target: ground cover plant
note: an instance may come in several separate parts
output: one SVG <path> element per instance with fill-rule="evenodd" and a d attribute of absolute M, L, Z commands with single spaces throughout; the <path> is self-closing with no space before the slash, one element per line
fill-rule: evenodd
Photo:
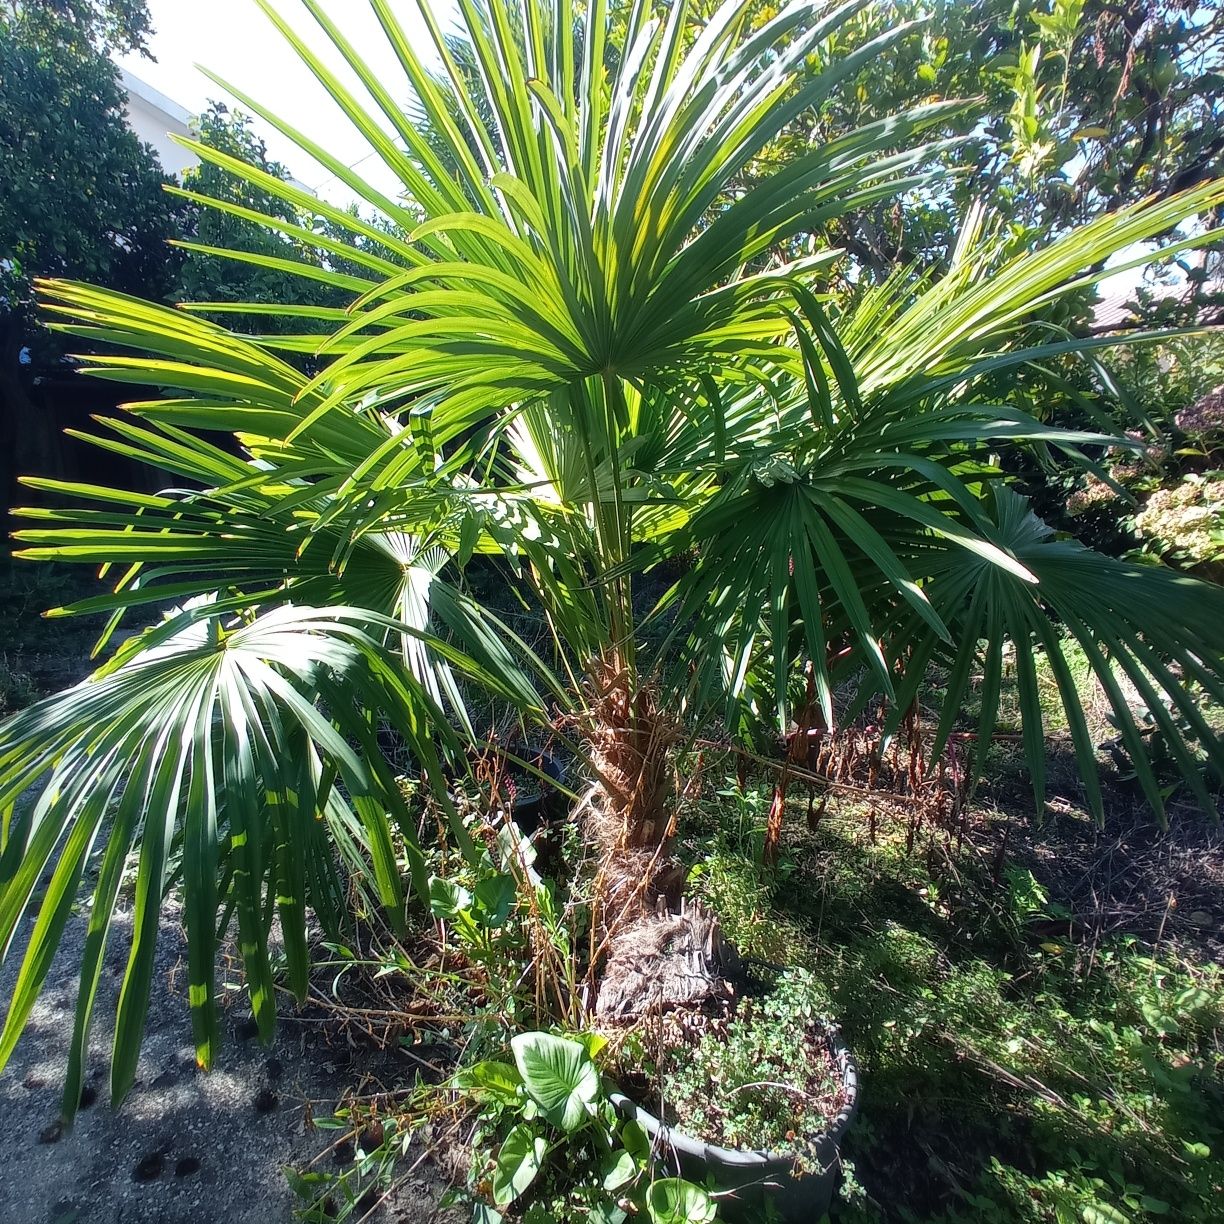
<path fill-rule="evenodd" d="M 1203 810 L 1215 807 L 1204 765 L 1221 766 L 1224 747 L 1202 704 L 1224 698 L 1224 590 L 1161 566 L 1126 563 L 1059 537 L 1036 517 L 998 456 L 1009 450 L 1093 468 L 1101 448 L 1143 446 L 1123 433 L 1064 429 L 1031 416 L 1008 398 L 1009 375 L 1054 358 L 1123 342 L 1025 323 L 1096 280 L 1109 256 L 1152 238 L 1166 254 L 1211 240 L 1174 231 L 1224 199 L 1214 181 L 1101 217 L 1017 256 L 974 209 L 943 272 L 899 273 L 840 301 L 826 291 L 839 252 L 802 239 L 864 204 L 939 186 L 941 149 L 975 121 L 972 103 L 940 99 L 839 133 L 756 181 L 746 171 L 797 114 L 820 105 L 904 28 L 840 57 L 815 56 L 862 6 L 794 3 L 757 21 L 746 3 L 696 11 L 461 3 L 458 43 L 424 10 L 438 67 L 421 59 L 385 0 L 372 2 L 414 101 L 407 114 L 317 2 L 305 5 L 356 83 L 334 75 L 269 3 L 258 3 L 404 187 L 393 199 L 242 93 L 243 104 L 299 142 L 382 215 L 379 224 L 303 197 L 295 186 L 198 144 L 197 154 L 334 226 L 319 246 L 345 265 L 300 264 L 303 279 L 344 291 L 349 305 L 196 303 L 172 310 L 77 283 L 43 282 L 42 302 L 54 325 L 96 347 L 89 373 L 154 388 L 97 441 L 168 473 L 173 485 L 155 494 L 29 478 L 65 507 L 20 510 L 25 557 L 103 566 L 113 591 L 59 612 L 110 615 L 104 645 L 124 618 L 176 600 L 177 610 L 121 643 L 87 682 L 28 708 L 0 727 L 0 942 L 13 950 L 26 913 L 36 913 L 0 1044 L 1 1064 L 24 1028 L 83 878 L 91 884 L 90 930 L 64 1105 L 75 1108 L 102 959 L 128 856 L 136 856 L 134 933 L 116 1019 L 111 1095 L 118 1103 L 133 1081 L 163 894 L 174 885 L 184 894 L 196 1058 L 210 1066 L 219 1040 L 214 961 L 220 933 L 234 921 L 258 1031 L 272 1033 L 277 985 L 268 939 L 277 923 L 289 988 L 301 1001 L 309 988 L 312 921 L 339 932 L 354 890 L 377 901 L 392 932 L 407 933 L 429 908 L 491 981 L 536 974 L 525 1031 L 631 1021 L 663 1003 L 696 1008 L 720 989 L 722 964 L 707 956 L 698 988 L 641 964 L 685 881 L 676 754 L 716 728 L 741 745 L 795 729 L 798 744 L 874 713 L 879 743 L 916 734 L 919 694 L 934 706 L 920 757 L 935 766 L 956 733 L 969 788 L 987 767 L 1009 675 L 1033 803 L 1046 800 L 1044 705 L 1060 707 L 1090 813 L 1104 815 L 1100 770 L 1064 635 L 1100 685 L 1137 786 L 1158 817 L 1170 798 L 1165 765 Z M 559 896 L 533 864 L 494 855 L 485 821 L 500 808 L 464 809 L 457 780 L 472 769 L 475 700 L 488 700 L 572 755 L 576 868 Z M 477 564 L 503 567 L 548 630 L 528 643 L 468 587 Z M 513 903 L 499 874 L 527 879 L 528 943 L 505 942 L 494 918 Z M 205 316 L 260 317 L 309 321 L 302 335 L 232 332 Z M 434 842 L 494 875 L 463 882 L 435 869 Z M 780 856 L 784 786 L 761 833 L 763 863 Z M 670 565 L 674 571 L 652 606 L 634 592 Z M 492 756 L 531 769 L 531 754 L 504 742 Z M 303 239 L 279 213 L 268 228 Z"/>
<path fill-rule="evenodd" d="M 803 1010 L 838 1017 L 866 1082 L 860 1116 L 842 1153 L 844 1181 L 832 1220 L 912 1222 L 1213 1220 L 1224 1174 L 1220 1159 L 1224 990 L 1219 961 L 1224 942 L 1224 846 L 1218 829 L 1185 821 L 1167 835 L 1152 829 L 1140 797 L 1119 780 L 1109 784 L 1107 826 L 1098 828 L 1077 801 L 1074 774 L 1052 753 L 1051 773 L 1058 803 L 1042 826 L 1031 817 L 1022 778 L 992 783 L 972 804 L 966 823 L 934 824 L 913 844 L 905 807 L 882 791 L 869 797 L 834 786 L 815 832 L 808 827 L 803 789 L 790 792 L 781 859 L 771 868 L 759 854 L 776 772 L 749 769 L 743 791 L 750 820 L 728 820 L 725 792 L 738 790 L 731 758 L 707 754 L 702 792 L 689 791 L 679 852 L 690 865 L 690 892 L 716 908 L 746 956 L 764 963 L 790 962 L 802 986 L 788 1024 Z M 493 1203 L 493 1173 L 524 1102 L 500 1068 L 512 1062 L 511 1034 L 535 1025 L 534 985 L 519 983 L 517 1006 L 506 1006 L 503 982 L 480 976 L 502 962 L 465 960 L 461 947 L 431 963 L 418 940 L 411 959 L 443 977 L 477 973 L 466 1005 L 469 1058 L 447 1053 L 453 1003 L 413 1027 L 412 1049 L 439 1067 L 413 1090 L 394 1080 L 375 1093 L 358 1092 L 334 1124 L 352 1145 L 341 1172 L 324 1158 L 300 1185 L 308 1214 L 361 1218 L 431 1150 L 465 1190 L 460 1200 Z M 582 1136 L 541 1163 L 536 1187 L 554 1204 L 573 1194 L 612 1207 L 598 1153 Z M 631 1038 L 627 1055 L 601 1043 L 594 1048 L 600 1068 L 651 1066 L 657 1039 L 654 1021 Z M 373 957 L 369 972 L 391 1002 L 380 1004 L 394 1045 L 395 970 L 406 962 L 400 952 Z M 694 1078 L 680 1061 L 667 1075 L 668 1096 L 680 1102 Z M 749 1075 L 733 1058 L 708 1060 L 711 1078 Z M 519 940 L 528 906 L 519 902 L 502 929 Z M 452 1140 L 479 1126 L 474 1155 Z M 452 859 L 465 888 L 481 875 Z M 357 1017 L 371 1001 L 345 992 Z M 412 997 L 432 997 L 418 980 Z M 478 1064 L 475 1075 L 448 1067 Z M 782 1082 L 794 1083 L 793 1058 Z"/>
<path fill-rule="evenodd" d="M 936 829 L 907 851 L 907 819 L 881 812 L 874 835 L 860 795 L 833 796 L 816 833 L 806 830 L 802 804 L 794 804 L 783 862 L 773 871 L 697 813 L 694 847 L 702 865 L 693 887 L 718 909 L 744 950 L 768 959 L 784 955 L 811 967 L 817 1008 L 838 1017 L 870 1087 L 844 1153 L 854 1169 L 837 1220 L 1032 1221 L 1211 1220 L 1216 1213 L 1224 1172 L 1220 1162 L 1224 985 L 1220 975 L 1220 842 L 1217 830 L 1186 828 L 1173 842 L 1146 834 L 1133 795 L 1111 787 L 1109 825 L 1098 831 L 1077 803 L 1039 829 L 1025 810 L 1022 785 L 1010 782 L 974 805 L 971 837 L 958 848 L 955 829 Z M 1007 861 L 996 877 L 997 853 L 1009 811 L 1023 824 L 1023 857 Z"/>
<path fill-rule="evenodd" d="M 819 1158 L 811 1148 L 812 1141 L 827 1132 L 829 1122 L 846 1103 L 841 1075 L 827 1042 L 826 1019 L 818 1013 L 816 985 L 804 969 L 793 967 L 782 971 L 772 989 L 758 999 L 744 998 L 733 1020 L 705 1034 L 694 1047 L 682 1047 L 655 1071 L 667 1109 L 664 1119 L 691 1134 L 723 1147 L 798 1152 L 801 1166 Z"/>

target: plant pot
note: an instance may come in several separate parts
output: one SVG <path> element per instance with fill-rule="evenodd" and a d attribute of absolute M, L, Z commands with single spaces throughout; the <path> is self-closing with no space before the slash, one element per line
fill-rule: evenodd
<path fill-rule="evenodd" d="M 796 1174 L 794 1156 L 762 1151 L 734 1150 L 711 1144 L 668 1125 L 620 1093 L 612 1093 L 611 1100 L 621 1116 L 638 1121 L 650 1138 L 661 1176 L 674 1176 L 677 1171 L 689 1181 L 708 1187 L 718 1196 L 719 1218 L 733 1224 L 753 1224 L 771 1217 L 787 1224 L 813 1224 L 829 1209 L 840 1174 L 839 1146 L 856 1115 L 858 1106 L 858 1075 L 856 1065 L 834 1026 L 828 1028 L 830 1049 L 842 1075 L 847 1101 L 825 1133 L 815 1140 L 814 1170 Z"/>
<path fill-rule="evenodd" d="M 555 787 L 515 762 L 507 760 L 506 769 L 520 789 L 511 805 L 511 813 L 515 822 L 524 833 L 533 834 L 564 811 L 564 798 Z M 564 784 L 567 770 L 563 761 L 547 752 L 522 753 L 523 758 L 554 784 Z"/>
<path fill-rule="evenodd" d="M 565 785 L 568 770 L 564 760 L 548 752 L 523 749 L 517 754 L 533 768 L 528 768 L 506 754 L 501 765 L 505 773 L 516 785 L 508 806 L 508 814 L 525 834 L 534 834 L 543 826 L 563 816 L 566 810 L 565 797 L 556 787 Z M 393 768 L 411 770 L 418 767 L 406 753 L 406 746 L 401 736 L 391 728 L 379 727 L 376 739 L 384 758 Z M 444 769 L 444 777 L 451 791 L 458 775 Z"/>

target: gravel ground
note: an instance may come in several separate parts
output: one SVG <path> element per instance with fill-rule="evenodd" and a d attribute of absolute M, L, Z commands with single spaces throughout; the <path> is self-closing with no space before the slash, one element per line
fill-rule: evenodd
<path fill-rule="evenodd" d="M 74 916 L 28 1027 L 0 1081 L 0 1224 L 199 1224 L 292 1221 L 296 1202 L 282 1171 L 286 1165 L 301 1169 L 327 1150 L 337 1132 L 313 1129 L 308 1119 L 328 1115 L 346 1090 L 355 1088 L 368 1073 L 393 1084 L 403 1073 L 384 1053 L 326 1046 L 319 1027 L 283 1021 L 273 1044 L 264 1048 L 250 1034 L 249 1014 L 237 1003 L 225 1021 L 226 1039 L 214 1070 L 203 1074 L 195 1066 L 185 994 L 182 933 L 172 912 L 164 920 L 147 1032 L 136 1085 L 119 1110 L 110 1108 L 108 1085 L 109 1023 L 127 951 L 122 926 L 112 934 L 108 956 L 109 998 L 99 1000 L 92 1039 L 91 1072 L 74 1128 L 61 1132 L 58 1116 L 85 921 Z M 436 1211 L 441 1181 L 427 1163 L 366 1220 L 371 1224 L 425 1223 L 455 1218 Z M 0 971 L 0 1004 L 7 1005 L 19 961 L 15 951 Z M 338 1170 L 333 1157 L 324 1154 L 320 1168 Z"/>

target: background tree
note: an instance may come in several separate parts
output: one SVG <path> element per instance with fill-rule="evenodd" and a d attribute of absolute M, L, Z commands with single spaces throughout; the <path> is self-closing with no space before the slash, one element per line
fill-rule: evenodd
<path fill-rule="evenodd" d="M 199 143 L 222 158 L 206 158 L 185 174 L 183 188 L 171 188 L 190 208 L 184 239 L 175 243 L 187 251 L 175 297 L 238 331 L 266 336 L 275 347 L 308 356 L 317 345 L 312 338 L 338 317 L 360 282 L 361 256 L 383 248 L 369 237 L 355 243 L 349 228 L 331 217 L 332 208 L 320 209 L 312 193 L 294 180 L 287 166 L 268 157 L 266 142 L 255 132 L 253 116 L 214 100 L 196 122 Z"/>
<path fill-rule="evenodd" d="M 943 152 L 944 163 L 956 172 L 939 192 L 925 191 L 856 211 L 821 230 L 824 236 L 848 248 L 858 267 L 874 277 L 887 276 L 897 265 L 949 258 L 967 203 L 980 198 L 1018 246 L 1152 194 L 1181 190 L 1216 174 L 1224 160 L 1224 7 L 1219 0 L 1121 0 L 974 0 L 950 5 L 933 0 L 899 0 L 891 5 L 867 7 L 822 45 L 808 67 L 816 73 L 906 21 L 916 23 L 909 36 L 890 43 L 822 106 L 801 116 L 761 160 L 760 173 L 768 173 L 797 152 L 861 124 L 866 117 L 939 97 L 985 99 L 966 141 Z"/>
<path fill-rule="evenodd" d="M 144 0 L 48 0 L 0 5 L 0 192 L 0 452 L 12 457 L 18 470 L 59 470 L 58 428 L 33 399 L 35 380 L 58 369 L 62 346 L 34 321 L 32 282 L 35 277 L 59 275 L 84 278 L 120 290 L 161 299 L 174 285 L 177 260 L 167 259 L 166 240 L 178 232 L 183 205 L 161 190 L 167 181 L 152 150 L 131 133 L 124 118 L 124 92 L 108 51 L 141 48 L 150 24 Z"/>
<path fill-rule="evenodd" d="M 7 19 L 38 19 L 56 24 L 61 30 L 97 47 L 122 52 L 138 50 L 147 53 L 146 39 L 152 30 L 146 0 L 5 0 L 0 5 L 0 15 Z"/>
<path fill-rule="evenodd" d="M 336 290 L 311 281 L 308 273 L 320 267 L 320 253 L 310 240 L 293 232 L 311 221 L 296 204 L 283 200 L 257 182 L 244 179 L 215 162 L 204 161 L 184 174 L 184 197 L 194 205 L 186 233 L 187 257 L 183 266 L 177 294 L 182 300 L 206 303 L 281 303 L 297 300 L 306 304 L 341 305 L 343 300 Z M 250 116 L 214 100 L 196 122 L 198 137 L 203 144 L 282 183 L 293 182 L 287 166 L 268 157 L 266 142 L 257 135 Z M 284 331 L 297 323 L 286 316 L 261 317 L 243 314 L 232 325 L 244 331 Z M 249 220 L 252 213 L 281 222 L 287 234 Z M 248 255 L 250 260 L 214 254 L 217 249 Z"/>
<path fill-rule="evenodd" d="M 1117 207 L 1182 190 L 1218 173 L 1224 153 L 1220 124 L 1224 116 L 1224 6 L 1217 0 L 1195 6 L 1172 0 L 976 0 L 958 4 L 901 0 L 894 5 L 866 7 L 822 44 L 807 66 L 816 75 L 905 22 L 914 23 L 906 36 L 892 39 L 819 108 L 803 112 L 750 170 L 745 186 L 878 113 L 938 98 L 981 98 L 971 124 L 949 125 L 947 134 L 961 137 L 938 155 L 948 172 L 939 184 L 870 204 L 797 236 L 794 246 L 835 244 L 852 257 L 832 270 L 831 287 L 849 299 L 899 272 L 917 293 L 923 276 L 946 269 L 967 216 L 995 245 L 997 263 Z M 1073 428 L 1101 428 L 1103 413 L 1125 412 L 1119 428 L 1143 431 L 1153 449 L 1172 452 L 1166 427 L 1186 399 L 1177 399 L 1167 415 L 1135 412 L 1139 399 L 1152 400 L 1152 387 L 1129 378 L 1141 349 L 1131 354 L 1049 356 L 1041 363 L 1008 372 L 997 392 L 1037 417 Z M 1095 546 L 1124 553 L 1137 542 L 1128 527 L 1137 506 L 1119 486 L 1106 504 L 1099 492 L 1111 487 L 1047 451 L 1005 457 L 1042 514 L 1061 529 L 1087 532 Z M 1213 287 L 1213 256 L 1201 250 L 1156 277 L 1183 282 L 1184 291 L 1151 293 L 1139 286 L 1134 327 L 1179 324 L 1220 316 L 1221 296 Z M 1096 288 L 1088 286 L 1042 305 L 1038 320 L 1054 335 L 1085 335 L 1099 331 Z M 1086 489 L 1096 498 L 1093 519 L 1074 519 L 1066 513 L 1069 494 Z M 1104 472 L 1119 463 L 1129 473 L 1134 459 L 1096 449 L 1091 453 Z M 1186 222 L 1183 233 L 1215 222 L 1214 210 Z M 1129 383 L 1130 396 L 1114 394 Z"/>

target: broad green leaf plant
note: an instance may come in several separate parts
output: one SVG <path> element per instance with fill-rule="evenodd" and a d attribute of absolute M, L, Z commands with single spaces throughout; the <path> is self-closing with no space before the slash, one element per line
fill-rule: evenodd
<path fill-rule="evenodd" d="M 462 696 L 485 689 L 529 721 L 567 726 L 593 783 L 588 807 L 607 862 L 656 852 L 669 827 L 667 751 L 684 727 L 763 716 L 789 723 L 791 678 L 807 666 L 826 726 L 883 697 L 896 725 L 938 665 L 947 677 L 936 752 L 976 684 L 983 745 L 996 722 L 1004 668 L 1015 667 L 1036 802 L 1041 803 L 1043 747 L 1035 656 L 1046 653 L 1062 696 L 1090 804 L 1101 810 L 1095 754 L 1058 641 L 1077 639 L 1111 700 L 1146 794 L 1161 811 L 1160 782 L 1145 761 L 1135 703 L 1160 725 L 1205 806 L 1196 753 L 1224 760 L 1191 690 L 1224 699 L 1224 591 L 1157 566 L 1128 566 L 1051 535 L 1012 487 L 998 456 L 1021 447 L 1090 464 L 1091 448 L 1128 440 L 1061 430 L 1008 404 L 1007 372 L 1115 340 L 1079 340 L 1025 324 L 1058 296 L 1091 283 L 1110 256 L 1167 234 L 1224 201 L 1220 183 L 1130 207 L 1009 260 L 992 251 L 973 220 L 942 279 L 898 277 L 847 305 L 829 299 L 822 278 L 842 255 L 802 241 L 827 221 L 934 182 L 950 129 L 973 126 L 973 106 L 941 100 L 843 132 L 756 181 L 744 172 L 792 119 L 826 100 L 904 30 L 893 30 L 813 74 L 804 65 L 863 5 L 796 0 L 755 26 L 750 2 L 731 0 L 701 19 L 690 4 L 458 0 L 457 37 L 422 0 L 426 50 L 384 0 L 369 1 L 403 76 L 380 79 L 317 0 L 302 1 L 332 51 L 325 60 L 269 0 L 255 0 L 401 187 L 388 194 L 363 177 L 351 149 L 332 153 L 242 91 L 217 81 L 366 202 L 358 216 L 196 142 L 191 151 L 327 226 L 323 263 L 277 260 L 276 269 L 342 291 L 348 306 L 193 303 L 176 310 L 77 283 L 41 284 L 51 325 L 88 342 L 87 374 L 150 388 L 93 439 L 166 474 L 159 494 L 30 478 L 44 504 L 21 511 L 24 557 L 99 566 L 114 592 L 56 612 L 109 612 L 140 626 L 169 601 L 180 609 L 126 639 L 87 681 L 0 726 L 0 946 L 23 958 L 0 1047 L 5 1060 L 24 1026 L 83 880 L 92 894 L 66 1109 L 72 1111 L 125 862 L 135 855 L 135 913 L 114 1043 L 114 1099 L 130 1087 L 150 984 L 159 911 L 170 888 L 181 891 L 190 941 L 189 992 L 200 1063 L 213 1061 L 217 1029 L 213 960 L 222 916 L 234 914 L 254 1009 L 265 1033 L 273 1015 L 268 929 L 279 915 L 293 990 L 307 986 L 306 909 L 336 919 L 345 876 L 361 879 L 397 921 L 411 889 L 427 890 L 415 832 L 377 745 L 376 724 L 390 718 L 445 805 L 444 768 L 473 733 Z M 545 660 L 467 593 L 463 575 L 475 556 L 504 566 L 532 593 L 556 642 Z M 249 336 L 207 320 L 220 313 L 308 320 L 302 335 Z M 681 559 L 678 578 L 656 607 L 634 598 L 642 570 Z M 262 223 L 301 242 L 315 232 L 280 211 Z"/>
<path fill-rule="evenodd" d="M 526 1224 L 542 1224 L 559 1219 L 580 1218 L 616 1224 L 637 1216 L 653 1224 L 708 1224 L 717 1216 L 715 1200 L 702 1187 L 677 1177 L 653 1177 L 651 1140 L 638 1120 L 621 1118 L 593 1059 L 606 1039 L 589 1033 L 583 1042 L 536 1031 L 519 1032 L 511 1041 L 513 1064 L 489 1060 L 469 1066 L 456 1076 L 452 1086 L 476 1105 L 478 1144 L 470 1183 L 485 1184 L 496 1208 L 491 1209 L 478 1192 L 473 1194 L 476 1220 L 488 1218 L 490 1210 L 511 1208 L 531 1190 L 531 1199 L 522 1216 Z M 486 1152 L 480 1144 L 492 1143 L 494 1150 Z"/>

